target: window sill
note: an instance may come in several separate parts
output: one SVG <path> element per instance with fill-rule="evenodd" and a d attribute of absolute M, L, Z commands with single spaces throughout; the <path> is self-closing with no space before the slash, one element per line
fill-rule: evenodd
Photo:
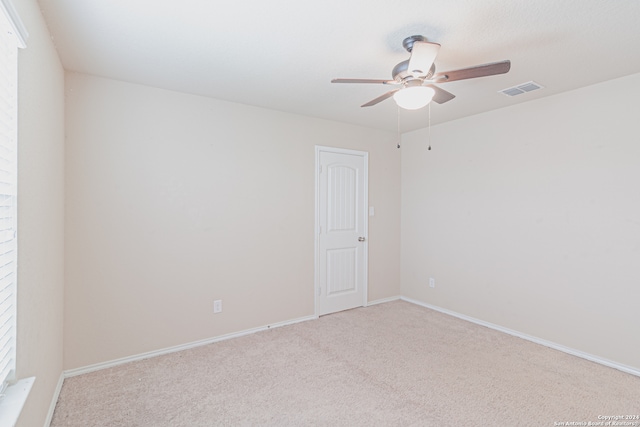
<path fill-rule="evenodd" d="M 16 423 L 35 380 L 35 377 L 22 379 L 7 388 L 3 396 L 0 400 L 0 427 L 13 427 Z"/>

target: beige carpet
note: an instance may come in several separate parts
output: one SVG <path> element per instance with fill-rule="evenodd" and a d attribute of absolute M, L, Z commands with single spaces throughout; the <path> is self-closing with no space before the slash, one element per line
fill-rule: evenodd
<path fill-rule="evenodd" d="M 640 378 L 402 301 L 337 313 L 310 321 L 66 379 L 55 410 L 52 426 L 316 426 L 552 426 L 570 422 L 598 422 L 600 416 L 640 414 Z"/>

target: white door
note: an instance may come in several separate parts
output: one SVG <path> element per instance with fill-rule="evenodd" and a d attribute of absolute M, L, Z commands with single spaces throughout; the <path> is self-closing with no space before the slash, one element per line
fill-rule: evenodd
<path fill-rule="evenodd" d="M 316 304 L 318 316 L 326 314 L 366 305 L 367 287 L 367 205 L 368 153 L 364 152 L 323 147 L 316 147 L 316 167 L 317 171 L 316 202 L 317 261 L 316 266 Z"/>

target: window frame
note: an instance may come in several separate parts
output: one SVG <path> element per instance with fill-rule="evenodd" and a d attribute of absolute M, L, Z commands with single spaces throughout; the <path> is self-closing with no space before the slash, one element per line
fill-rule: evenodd
<path fill-rule="evenodd" d="M 17 163 L 18 131 L 18 48 L 25 48 L 28 34 L 10 0 L 0 0 L 0 55 L 0 123 L 0 329 L 0 399 L 8 393 L 7 388 L 16 381 L 17 295 Z"/>

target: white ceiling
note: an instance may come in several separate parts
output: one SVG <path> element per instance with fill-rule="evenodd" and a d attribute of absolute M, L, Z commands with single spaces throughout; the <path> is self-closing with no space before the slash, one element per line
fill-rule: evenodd
<path fill-rule="evenodd" d="M 431 106 L 432 123 L 439 123 L 640 72 L 640 0 L 292 0 L 180 0 L 39 0 L 65 69 L 69 70 L 310 116 L 396 131 L 398 119 L 397 107 L 391 98 L 368 109 L 359 106 L 391 89 L 385 85 L 330 84 L 332 77 L 390 79 L 392 67 L 410 56 L 402 47 L 403 38 L 417 33 L 442 45 L 436 61 L 437 72 L 508 59 L 513 63 L 508 74 L 440 84 L 458 97 L 445 104 Z M 401 111 L 401 132 L 427 126 L 427 108 L 413 112 Z M 546 88 L 510 99 L 496 91 L 533 80 Z"/>

